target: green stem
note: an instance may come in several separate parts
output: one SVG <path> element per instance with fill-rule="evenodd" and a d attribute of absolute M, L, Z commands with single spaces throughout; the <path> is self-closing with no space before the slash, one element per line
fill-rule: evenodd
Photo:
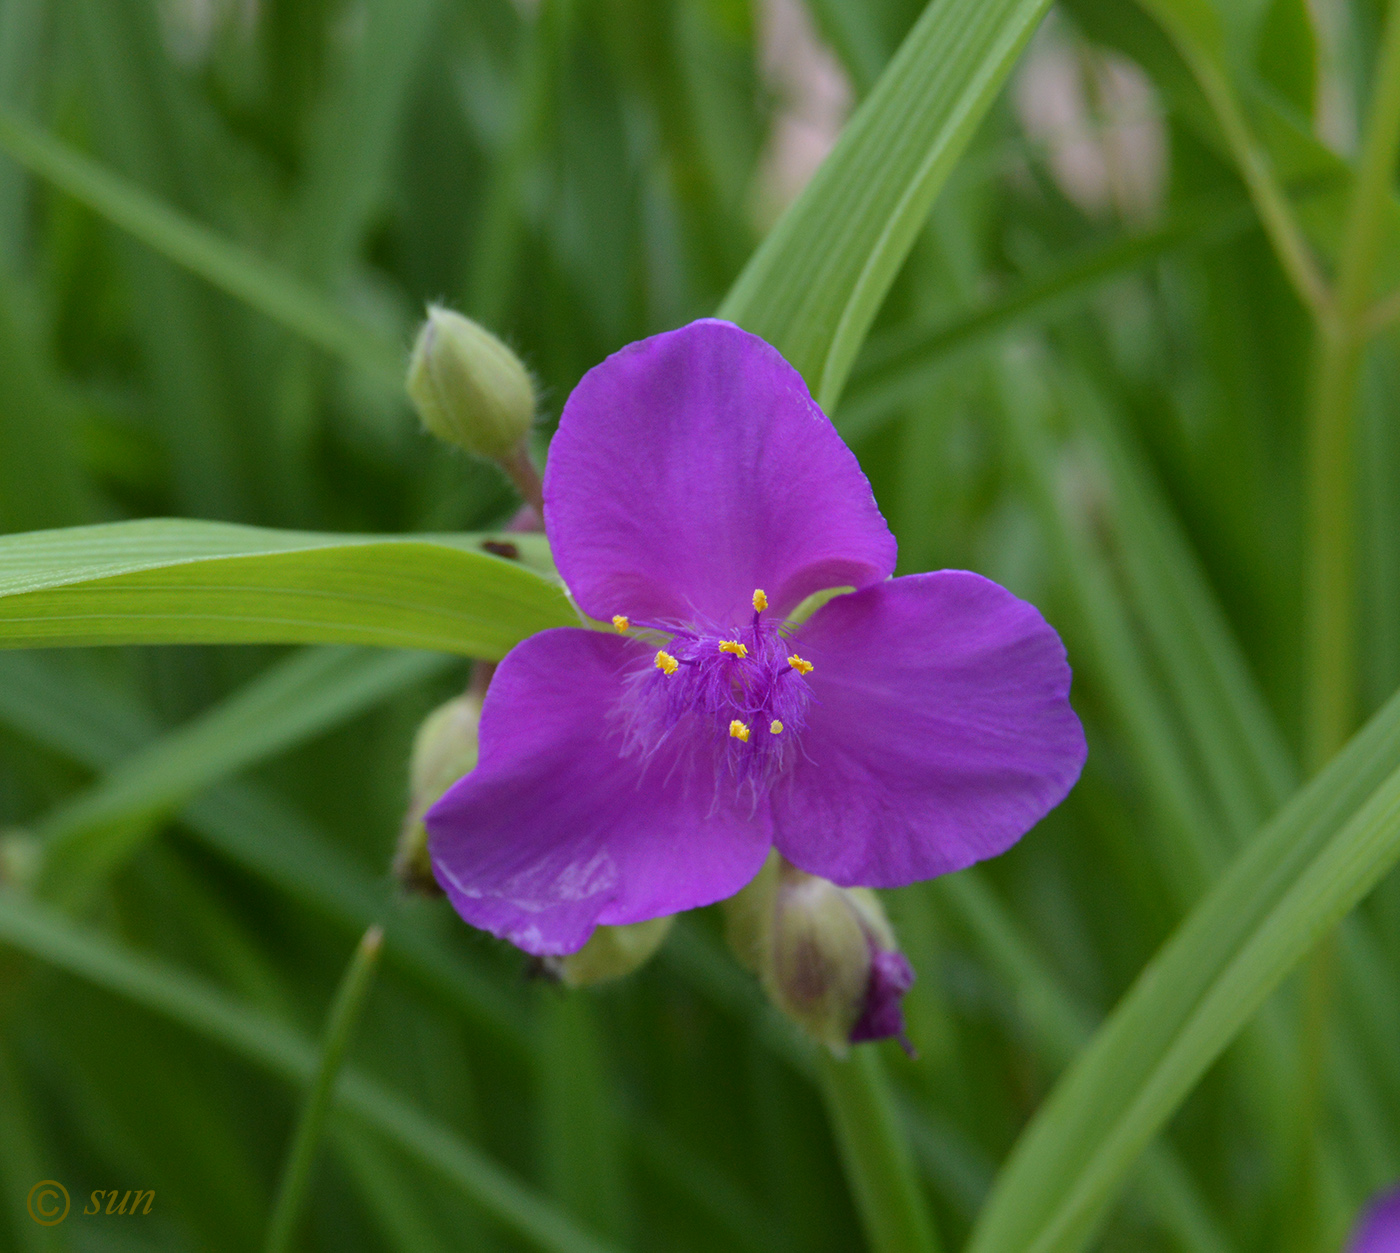
<path fill-rule="evenodd" d="M 830 1123 L 872 1253 L 936 1253 L 938 1245 L 910 1154 L 899 1127 L 892 1097 L 877 1050 L 869 1045 L 855 1047 L 847 1058 L 837 1060 L 827 1049 L 820 1050 L 821 1085 Z"/>
<path fill-rule="evenodd" d="M 1390 0 L 1362 153 L 1354 187 L 1331 306 L 1318 317 L 1309 435 L 1310 492 L 1308 606 L 1308 737 L 1306 761 L 1310 773 L 1320 768 L 1346 741 L 1354 725 L 1356 680 L 1354 463 L 1355 414 L 1360 372 L 1370 325 L 1371 282 L 1382 245 L 1395 175 L 1400 132 L 1400 0 Z"/>
<path fill-rule="evenodd" d="M 1347 740 L 1356 715 L 1356 559 L 1354 414 L 1364 345 L 1360 337 L 1334 319 L 1319 323 L 1313 370 L 1308 441 L 1309 495 L 1306 603 L 1307 620 L 1305 766 L 1309 775 L 1319 770 Z"/>
<path fill-rule="evenodd" d="M 319 1064 L 296 1128 L 283 1171 L 265 1245 L 266 1253 L 285 1253 L 290 1248 L 345 1052 L 367 995 L 382 947 L 383 933 L 379 926 L 372 926 L 361 939 L 339 985 L 327 1022 Z"/>
<path fill-rule="evenodd" d="M 1310 478 L 1307 586 L 1307 686 L 1305 764 L 1309 774 L 1317 772 L 1343 747 L 1355 726 L 1357 711 L 1357 674 L 1355 466 L 1356 409 L 1367 340 L 1372 330 L 1372 285 L 1390 211 L 1400 136 L 1400 0 L 1390 0 L 1366 123 L 1365 138 L 1349 207 L 1332 300 L 1317 316 L 1308 441 Z M 1294 1179 L 1287 1184 L 1294 1210 L 1290 1223 L 1296 1249 L 1316 1248 L 1326 1223 L 1321 1212 L 1319 1136 L 1336 955 L 1334 937 L 1326 938 L 1311 958 L 1305 983 Z"/>

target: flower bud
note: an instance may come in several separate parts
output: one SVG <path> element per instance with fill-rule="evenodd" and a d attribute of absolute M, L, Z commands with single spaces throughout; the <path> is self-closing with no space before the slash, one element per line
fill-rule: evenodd
<path fill-rule="evenodd" d="M 525 440 L 535 417 L 535 390 L 531 377 L 519 359 L 502 341 L 474 321 L 441 306 L 430 306 L 412 353 L 406 383 L 408 393 L 426 428 L 439 438 L 478 456 L 498 460 L 506 458 Z"/>
<path fill-rule="evenodd" d="M 727 905 L 728 936 L 737 957 L 759 976 L 772 1001 L 816 1040 L 842 1054 L 849 1044 L 895 1036 L 909 1050 L 900 1002 L 915 978 L 875 894 L 866 888 L 844 888 L 800 870 L 774 852 L 757 878 Z"/>
<path fill-rule="evenodd" d="M 544 969 L 552 977 L 569 987 L 577 988 L 621 978 L 640 968 L 654 955 L 668 935 L 674 922 L 674 916 L 664 916 L 633 924 L 616 926 L 599 925 L 582 949 L 563 957 L 544 958 Z"/>
<path fill-rule="evenodd" d="M 416 734 L 409 767 L 409 806 L 401 829 L 393 866 L 395 876 L 405 888 L 431 895 L 441 894 L 432 872 L 427 845 L 427 832 L 422 818 L 430 807 L 459 779 L 477 766 L 478 731 L 482 702 L 480 695 L 471 691 L 438 707 L 424 720 Z"/>

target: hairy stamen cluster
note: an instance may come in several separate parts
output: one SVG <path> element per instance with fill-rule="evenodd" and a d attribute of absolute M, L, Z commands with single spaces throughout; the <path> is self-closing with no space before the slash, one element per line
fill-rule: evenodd
<path fill-rule="evenodd" d="M 805 677 L 814 667 L 795 653 L 780 632 L 781 620 L 763 616 L 769 601 L 760 588 L 753 595 L 754 615 L 746 626 L 725 628 L 712 624 L 646 623 L 618 614 L 612 623 L 622 633 L 639 628 L 668 636 L 651 661 L 629 675 L 619 712 L 623 723 L 626 753 L 649 757 L 663 745 L 683 736 L 699 761 L 712 760 L 717 783 L 726 776 L 756 801 L 801 752 L 800 741 L 812 695 Z"/>

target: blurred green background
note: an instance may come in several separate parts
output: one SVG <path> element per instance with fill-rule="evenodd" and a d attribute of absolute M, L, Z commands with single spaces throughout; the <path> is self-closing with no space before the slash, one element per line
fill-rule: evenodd
<path fill-rule="evenodd" d="M 427 301 L 442 301 L 490 325 L 520 353 L 542 385 L 540 446 L 579 375 L 621 344 L 711 313 L 920 14 L 911 0 L 0 0 L 0 530 L 17 531 L 160 514 L 334 531 L 440 531 L 500 526 L 517 504 L 503 477 L 423 436 L 402 395 L 397 362 Z M 0 652 L 0 877 L 23 882 L 34 834 L 119 830 L 121 851 L 74 912 L 142 965 L 103 967 L 104 944 L 68 950 L 58 935 L 0 949 L 0 1248 L 236 1251 L 260 1247 L 298 1100 L 296 1049 L 315 1037 L 358 934 L 386 921 L 386 953 L 350 1057 L 377 1118 L 334 1116 L 302 1229 L 303 1247 L 342 1251 L 585 1247 L 529 1235 L 547 1200 L 618 1250 L 853 1250 L 863 1240 L 813 1079 L 813 1056 L 727 955 L 713 910 L 683 919 L 657 960 L 623 983 L 567 994 L 436 902 L 402 899 L 388 877 L 414 727 L 467 680 L 463 661 L 429 654 L 237 646 Z M 948 183 L 896 282 L 835 414 L 901 544 L 900 572 L 966 566 L 1037 603 L 1067 639 L 1092 752 L 1081 785 L 1012 853 L 979 871 L 887 895 L 918 982 L 906 1003 L 918 1061 L 880 1045 L 944 1244 L 959 1246 L 1015 1138 L 1066 1063 L 1235 850 L 1293 790 L 1303 749 L 1304 421 L 1311 321 L 1281 272 L 1189 69 L 1145 8 L 1120 0 L 1070 0 L 1052 12 Z M 1208 1073 L 1097 1238 L 1105 1250 L 1282 1250 L 1292 1229 L 1300 1143 L 1321 1143 L 1310 1177 L 1331 1230 L 1400 1169 L 1400 884 L 1390 875 L 1332 949 L 1321 1044 L 1255 1100 L 1247 1042 Z M 1373 0 L 1224 4 L 1236 67 L 1284 127 L 1345 158 L 1355 153 L 1382 13 Z M 1359 708 L 1368 715 L 1400 685 L 1400 356 L 1387 330 L 1366 359 L 1357 429 Z M 92 1189 L 155 1189 L 150 1216 L 82 1216 Z M 41 1178 L 64 1182 L 75 1213 L 51 1229 L 30 1221 L 25 1196 Z M 1286 986 L 1273 1010 L 1296 1018 L 1304 993 Z M 1251 753 L 1220 729 L 1233 717 L 1250 732 Z"/>

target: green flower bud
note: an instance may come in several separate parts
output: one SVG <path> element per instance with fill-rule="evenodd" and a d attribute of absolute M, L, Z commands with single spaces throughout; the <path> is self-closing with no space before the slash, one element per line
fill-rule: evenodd
<path fill-rule="evenodd" d="M 674 916 L 665 916 L 629 925 L 597 927 L 582 949 L 565 957 L 546 958 L 544 962 L 546 973 L 567 986 L 577 988 L 621 978 L 640 968 L 654 955 L 666 938 L 674 922 Z"/>
<path fill-rule="evenodd" d="M 760 979 L 771 1000 L 814 1039 L 840 1054 L 852 1043 L 894 1035 L 903 1040 L 903 1022 L 899 1001 L 914 979 L 876 894 L 866 888 L 844 888 L 796 868 L 774 851 L 754 881 L 726 904 L 728 940 L 738 959 Z"/>
<path fill-rule="evenodd" d="M 535 390 L 531 377 L 519 359 L 502 341 L 475 322 L 441 306 L 430 306 L 412 353 L 406 383 L 408 393 L 426 428 L 439 438 L 484 458 L 499 460 L 508 458 L 526 438 L 535 417 Z"/>
<path fill-rule="evenodd" d="M 409 767 L 409 806 L 401 829 L 393 866 L 394 874 L 405 888 L 433 895 L 441 894 L 431 869 L 423 816 L 452 784 L 476 767 L 478 754 L 478 731 L 482 702 L 480 695 L 470 691 L 439 706 L 424 720 L 416 734 Z"/>

